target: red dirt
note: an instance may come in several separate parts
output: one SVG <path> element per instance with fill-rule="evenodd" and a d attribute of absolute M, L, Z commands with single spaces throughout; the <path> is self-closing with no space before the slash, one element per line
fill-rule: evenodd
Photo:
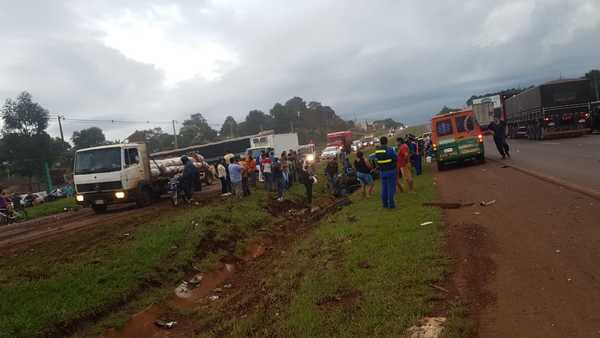
<path fill-rule="evenodd" d="M 455 261 L 455 271 L 452 280 L 455 291 L 469 303 L 479 337 L 591 337 L 600 334 L 600 293 L 598 287 L 600 272 L 597 267 L 600 256 L 600 217 L 598 213 L 600 202 L 494 163 L 479 166 L 474 166 L 438 173 L 436 178 L 442 201 L 448 202 L 496 200 L 495 204 L 486 207 L 476 206 L 444 211 L 448 232 L 448 248 Z"/>
<path fill-rule="evenodd" d="M 108 338 L 161 337 L 182 337 L 193 336 L 207 328 L 200 328 L 192 322 L 190 318 L 177 315 L 176 310 L 189 310 L 201 305 L 210 304 L 209 295 L 220 297 L 214 302 L 222 302 L 230 316 L 243 314 L 260 301 L 261 295 L 264 291 L 261 276 L 272 273 L 272 269 L 269 265 L 272 259 L 271 252 L 286 248 L 289 241 L 298 239 L 298 235 L 306 232 L 312 222 L 326 213 L 331 212 L 336 204 L 324 199 L 320 204 L 327 206 L 312 217 L 307 217 L 304 222 L 293 220 L 288 220 L 281 224 L 282 231 L 276 234 L 270 234 L 271 238 L 255 241 L 249 244 L 245 254 L 237 259 L 237 264 L 223 264 L 222 268 L 203 275 L 201 282 L 196 288 L 191 289 L 191 296 L 184 298 L 180 298 L 174 295 L 170 297 L 161 304 L 153 306 L 133 316 L 121 330 L 109 330 L 104 337 Z M 279 210 L 285 214 L 291 209 L 297 210 L 303 206 L 290 201 L 281 203 L 273 201 L 279 206 L 269 210 Z M 154 323 L 157 319 L 178 320 L 178 325 L 172 329 L 158 328 Z M 360 295 L 354 292 L 341 293 L 340 299 L 341 303 L 350 303 Z M 230 288 L 224 288 L 229 283 L 234 285 Z M 256 259 L 260 257 L 265 259 Z"/>
<path fill-rule="evenodd" d="M 174 212 L 178 211 L 168 201 L 163 200 L 145 208 L 137 208 L 133 206 L 120 207 L 103 214 L 94 214 L 91 210 L 85 209 L 79 211 L 50 216 L 25 222 L 0 227 L 0 253 L 10 253 L 28 248 L 35 244 L 57 239 L 81 230 L 103 224 L 109 223 L 126 222 L 132 224 L 140 224 L 166 212 Z M 216 184 L 205 188 L 202 192 L 195 195 L 196 201 L 203 202 L 215 197 L 220 189 Z"/>

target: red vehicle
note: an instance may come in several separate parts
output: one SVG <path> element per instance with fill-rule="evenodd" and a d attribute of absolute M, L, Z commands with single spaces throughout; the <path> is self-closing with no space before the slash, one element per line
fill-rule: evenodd
<path fill-rule="evenodd" d="M 339 132 L 328 133 L 327 136 L 327 146 L 336 146 L 341 147 L 339 148 L 345 147 L 349 149 L 350 145 L 352 142 L 352 132 L 350 131 L 341 131 Z"/>

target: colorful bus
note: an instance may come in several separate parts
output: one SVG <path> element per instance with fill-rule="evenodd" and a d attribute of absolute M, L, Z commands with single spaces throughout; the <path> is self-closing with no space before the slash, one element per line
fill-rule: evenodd
<path fill-rule="evenodd" d="M 438 170 L 444 170 L 448 164 L 457 163 L 462 163 L 466 161 L 473 161 L 484 162 L 484 150 L 483 135 L 472 108 L 433 117 L 432 120 L 432 145 L 438 166 Z"/>

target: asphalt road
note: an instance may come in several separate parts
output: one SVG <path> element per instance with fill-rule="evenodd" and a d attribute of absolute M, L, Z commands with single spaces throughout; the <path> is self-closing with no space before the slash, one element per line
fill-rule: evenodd
<path fill-rule="evenodd" d="M 506 161 L 523 168 L 531 170 L 569 182 L 586 188 L 595 190 L 600 192 L 600 134 L 571 138 L 565 138 L 542 141 L 535 141 L 524 139 L 507 139 L 511 149 L 511 159 Z M 501 159 L 491 137 L 486 137 L 486 154 L 487 158 Z"/>

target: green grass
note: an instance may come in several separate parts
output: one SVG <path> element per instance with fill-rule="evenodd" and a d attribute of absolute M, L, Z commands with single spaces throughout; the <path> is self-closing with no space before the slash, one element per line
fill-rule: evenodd
<path fill-rule="evenodd" d="M 106 241 L 90 250 L 72 250 L 72 256 L 65 254 L 59 259 L 55 259 L 59 251 L 55 244 L 50 254 L 42 249 L 14 256 L 0 258 L 0 337 L 28 337 L 60 333 L 78 321 L 104 315 L 117 309 L 147 289 L 163 285 L 170 285 L 179 279 L 195 259 L 200 259 L 207 253 L 198 249 L 201 242 L 208 240 L 214 243 L 237 242 L 243 243 L 243 239 L 251 236 L 258 228 L 268 227 L 271 219 L 265 209 L 267 194 L 257 191 L 249 198 L 234 202 L 230 200 L 206 207 L 182 210 L 179 214 L 166 216 L 147 224 L 139 225 L 126 239 L 116 236 L 110 241 Z M 91 246 L 94 239 L 88 238 Z"/>
<path fill-rule="evenodd" d="M 225 309 L 200 309 L 196 318 L 207 318 L 205 323 L 213 328 L 204 336 L 259 337 L 392 337 L 403 336 L 407 328 L 413 325 L 422 317 L 432 312 L 435 303 L 436 292 L 430 285 L 444 279 L 448 269 L 448 261 L 444 253 L 444 228 L 439 210 L 422 207 L 422 202 L 434 200 L 436 195 L 430 170 L 426 169 L 425 175 L 415 178 L 417 193 L 398 194 L 396 210 L 384 210 L 377 195 L 365 200 L 357 194 L 352 196 L 353 204 L 325 219 L 304 239 L 293 244 L 286 252 L 273 261 L 272 272 L 262 282 L 269 294 L 244 317 L 234 316 Z M 434 221 L 432 225 L 420 226 L 425 221 Z"/>
<path fill-rule="evenodd" d="M 63 198 L 57 200 L 37 205 L 26 209 L 26 214 L 25 219 L 32 219 L 47 216 L 64 212 L 65 208 L 70 209 L 77 207 L 76 202 L 74 198 Z"/>

